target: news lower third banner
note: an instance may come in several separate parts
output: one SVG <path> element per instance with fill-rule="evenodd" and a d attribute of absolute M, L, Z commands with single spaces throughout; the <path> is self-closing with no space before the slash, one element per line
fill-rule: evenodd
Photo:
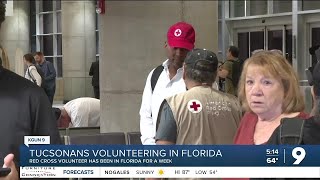
<path fill-rule="evenodd" d="M 240 178 L 259 177 L 271 178 L 278 177 L 287 178 L 294 177 L 320 178 L 320 146 L 271 146 L 261 145 L 257 146 L 241 145 L 172 145 L 168 146 L 164 145 L 145 146 L 139 145 L 32 145 L 28 146 L 22 145 L 20 148 L 20 178 L 27 178 L 37 177 L 44 178 L 132 178 L 210 178 L 235 177 Z"/>

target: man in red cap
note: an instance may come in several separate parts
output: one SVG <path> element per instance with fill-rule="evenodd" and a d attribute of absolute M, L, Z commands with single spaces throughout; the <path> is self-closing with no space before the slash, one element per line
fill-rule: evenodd
<path fill-rule="evenodd" d="M 190 24 L 183 22 L 178 22 L 170 27 L 167 33 L 167 42 L 165 42 L 165 46 L 166 52 L 168 59 L 161 65 L 153 69 L 149 74 L 147 78 L 142 98 L 140 113 L 140 124 L 141 138 L 142 144 L 147 145 L 151 145 L 155 144 L 156 123 L 157 117 L 161 103 L 166 98 L 174 95 L 178 93 L 185 92 L 186 88 L 183 78 L 182 79 L 183 73 L 182 66 L 185 58 L 188 52 L 194 48 L 195 38 L 195 32 L 194 28 Z"/>

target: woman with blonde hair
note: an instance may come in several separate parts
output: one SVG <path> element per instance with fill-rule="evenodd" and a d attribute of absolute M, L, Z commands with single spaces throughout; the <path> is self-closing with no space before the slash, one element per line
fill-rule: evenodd
<path fill-rule="evenodd" d="M 238 94 L 243 107 L 246 112 L 242 119 L 235 138 L 235 144 L 241 144 L 256 145 L 265 144 L 269 139 L 273 132 L 280 124 L 280 119 L 287 117 L 287 118 L 298 117 L 304 119 L 308 118 L 308 115 L 303 112 L 305 107 L 303 97 L 300 91 L 297 76 L 292 67 L 283 56 L 276 52 L 264 51 L 260 51 L 252 56 L 252 57 L 246 60 L 241 77 L 240 78 Z"/>

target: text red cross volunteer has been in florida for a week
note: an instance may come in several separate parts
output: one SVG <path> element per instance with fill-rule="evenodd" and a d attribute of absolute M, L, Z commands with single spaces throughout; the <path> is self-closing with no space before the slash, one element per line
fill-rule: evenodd
<path fill-rule="evenodd" d="M 189 105 L 191 106 L 189 107 L 194 109 L 194 111 L 198 111 L 198 107 L 200 107 L 200 104 L 195 103 L 197 102 L 192 102 L 192 105 Z"/>

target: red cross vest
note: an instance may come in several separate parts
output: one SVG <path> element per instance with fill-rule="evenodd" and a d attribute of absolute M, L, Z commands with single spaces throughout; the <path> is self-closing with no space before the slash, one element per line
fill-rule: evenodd
<path fill-rule="evenodd" d="M 242 115 L 239 101 L 233 96 L 229 94 L 221 92 L 212 88 L 213 87 L 196 86 L 185 92 L 173 96 L 166 99 L 173 113 L 173 115 L 177 125 L 177 139 L 176 144 L 232 144 L 237 129 Z"/>

